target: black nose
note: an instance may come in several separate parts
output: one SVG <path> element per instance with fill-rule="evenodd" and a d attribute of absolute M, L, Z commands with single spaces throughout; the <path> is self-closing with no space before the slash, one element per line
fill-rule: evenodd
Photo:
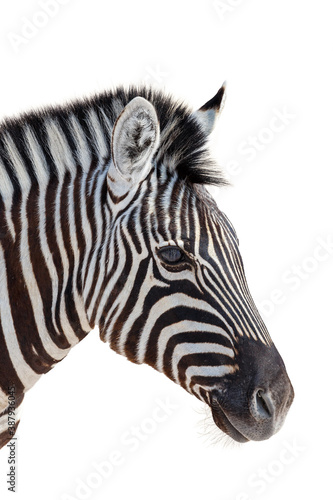
<path fill-rule="evenodd" d="M 274 418 L 275 412 L 275 405 L 270 391 L 266 391 L 260 388 L 254 390 L 249 406 L 251 414 L 256 421 L 270 420 L 270 419 Z"/>

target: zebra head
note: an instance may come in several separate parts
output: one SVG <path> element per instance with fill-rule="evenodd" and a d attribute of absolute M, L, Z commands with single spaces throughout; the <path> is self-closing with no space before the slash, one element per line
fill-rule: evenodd
<path fill-rule="evenodd" d="M 108 189 L 112 205 L 112 230 L 110 236 L 108 270 L 110 281 L 104 292 L 102 312 L 98 319 L 102 337 L 116 351 L 136 363 L 146 363 L 164 374 L 210 406 L 215 424 L 238 442 L 267 439 L 280 429 L 293 398 L 293 390 L 283 361 L 272 341 L 249 292 L 245 276 L 236 233 L 228 218 L 222 213 L 203 184 L 224 183 L 207 155 L 205 143 L 224 102 L 225 90 L 223 86 L 216 95 L 194 114 L 180 107 L 165 108 L 138 95 L 127 103 L 114 124 L 112 136 L 112 161 L 108 181 Z"/>

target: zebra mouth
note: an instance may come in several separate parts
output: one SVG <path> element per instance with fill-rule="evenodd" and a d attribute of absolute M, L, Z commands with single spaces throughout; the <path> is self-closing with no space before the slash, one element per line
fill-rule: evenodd
<path fill-rule="evenodd" d="M 214 421 L 217 426 L 221 430 L 228 435 L 237 442 L 244 443 L 249 441 L 249 439 L 236 429 L 230 421 L 226 414 L 223 410 L 221 406 L 216 399 L 213 399 L 211 404 L 212 414 Z"/>

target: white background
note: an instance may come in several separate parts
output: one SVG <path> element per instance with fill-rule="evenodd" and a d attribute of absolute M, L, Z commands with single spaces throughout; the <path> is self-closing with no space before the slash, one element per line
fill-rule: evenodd
<path fill-rule="evenodd" d="M 332 498 L 331 459 L 326 456 L 332 448 L 332 374 L 332 295 L 333 249 L 322 244 L 333 238 L 332 217 L 332 15 L 330 1 L 286 0 L 229 0 L 223 1 L 183 0 L 62 1 L 57 11 L 48 16 L 37 0 L 1 1 L 0 22 L 1 71 L 0 116 L 6 116 L 41 105 L 60 102 L 118 85 L 145 82 L 166 90 L 196 108 L 212 97 L 226 78 L 228 82 L 227 104 L 212 139 L 212 149 L 219 163 L 229 171 L 233 187 L 212 191 L 237 230 L 249 285 L 272 336 L 285 361 L 295 389 L 296 398 L 282 430 L 267 442 L 231 445 L 216 432 L 201 403 L 148 366 L 136 366 L 109 350 L 94 331 L 30 391 L 25 400 L 23 418 L 18 431 L 18 491 L 15 497 L 6 490 L 7 449 L 0 452 L 0 498 L 66 500 L 75 498 L 108 499 L 167 499 L 256 500 Z M 114 452 L 120 451 L 123 460 L 102 480 L 92 465 L 106 462 Z M 269 131 L 277 112 L 288 117 L 278 131 Z M 136 426 L 144 428 L 141 441 L 124 442 Z M 159 401 L 171 403 L 169 414 L 157 409 Z M 75 491 L 80 480 L 94 487 Z M 255 140 L 258 148 L 245 153 L 249 141 Z M 28 28 L 27 19 L 40 27 Z M 153 423 L 153 415 L 163 421 Z"/>

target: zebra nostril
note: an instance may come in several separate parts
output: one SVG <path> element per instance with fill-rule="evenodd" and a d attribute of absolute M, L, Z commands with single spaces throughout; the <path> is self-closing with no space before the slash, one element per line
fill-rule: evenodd
<path fill-rule="evenodd" d="M 271 419 L 274 414 L 274 404 L 271 397 L 269 393 L 264 391 L 263 389 L 256 389 L 253 394 L 253 397 L 251 407 L 251 412 L 254 417 L 258 420 L 263 420 Z"/>

